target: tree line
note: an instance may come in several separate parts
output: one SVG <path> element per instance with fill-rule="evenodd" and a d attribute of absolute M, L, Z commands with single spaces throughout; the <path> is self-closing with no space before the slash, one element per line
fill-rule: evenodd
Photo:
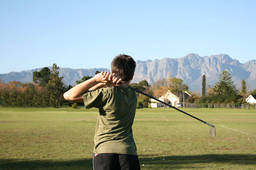
<path fill-rule="evenodd" d="M 63 77 L 59 77 L 59 67 L 55 64 L 53 64 L 51 69 L 47 67 L 42 68 L 40 71 L 33 72 L 33 83 L 22 83 L 15 81 L 9 82 L 8 84 L 0 83 L 0 105 L 5 106 L 34 107 L 61 107 L 67 105 L 72 105 L 73 103 L 63 100 L 63 93 L 72 87 L 71 85 L 67 86 L 63 83 Z M 193 93 L 189 90 L 189 86 L 182 82 L 183 80 L 175 77 L 159 80 L 151 85 L 145 80 L 143 80 L 137 83 L 132 83 L 131 86 L 138 88 L 142 91 L 156 97 L 160 97 L 166 93 L 169 90 L 180 98 L 180 101 L 188 103 L 214 103 L 237 104 L 241 104 L 245 102 L 245 98 L 250 94 L 256 96 L 256 89 L 250 92 L 247 92 L 246 82 L 243 79 L 241 83 L 242 90 L 238 91 L 233 83 L 231 74 L 227 71 L 223 71 L 218 82 L 212 87 L 206 87 L 207 78 L 204 74 L 202 77 L 202 90 L 201 94 Z M 149 107 L 150 100 L 148 97 L 138 94 L 137 108 Z M 84 76 L 81 80 L 75 81 L 78 84 L 92 77 L 90 76 Z M 184 92 L 192 94 L 190 95 L 183 95 L 186 93 Z"/>
<path fill-rule="evenodd" d="M 52 71 L 47 67 L 45 67 L 38 72 L 37 71 L 33 72 L 33 83 L 25 83 L 25 84 L 15 81 L 9 82 L 8 84 L 0 83 L 0 104 L 3 106 L 8 106 L 31 107 L 61 107 L 66 103 L 62 97 L 64 92 L 68 89 L 61 80 L 64 78 L 59 76 L 59 68 L 56 64 L 52 64 Z"/>
<path fill-rule="evenodd" d="M 246 103 L 245 99 L 251 94 L 256 98 L 256 88 L 252 91 L 247 91 L 246 81 L 244 80 L 241 81 L 241 91 L 237 90 L 235 86 L 230 73 L 225 70 L 221 74 L 218 82 L 212 87 L 206 87 L 207 78 L 204 74 L 202 77 L 202 88 L 201 95 L 198 93 L 193 93 L 189 90 L 189 86 L 183 83 L 183 80 L 175 77 L 164 79 L 159 80 L 154 83 L 150 86 L 148 83 L 142 82 L 135 84 L 135 86 L 144 87 L 141 89 L 146 91 L 150 94 L 158 97 L 163 96 L 169 89 L 173 93 L 180 98 L 181 103 L 202 104 L 200 105 L 215 104 L 231 104 L 239 106 Z M 150 102 L 148 98 L 142 95 L 138 95 L 138 107 L 147 107 Z M 191 95 L 186 95 L 189 93 Z"/>
<path fill-rule="evenodd" d="M 246 84 L 244 80 L 242 80 L 242 87 L 241 91 L 237 90 L 235 86 L 233 80 L 232 82 L 232 77 L 230 73 L 226 70 L 221 73 L 220 79 L 214 86 L 214 87 L 208 89 L 208 92 L 206 96 L 206 87 L 205 82 L 204 82 L 206 78 L 203 77 L 202 86 L 202 94 L 204 94 L 200 100 L 199 102 L 202 103 L 216 103 L 235 104 L 239 105 L 245 102 L 245 98 L 247 94 L 247 89 Z"/>

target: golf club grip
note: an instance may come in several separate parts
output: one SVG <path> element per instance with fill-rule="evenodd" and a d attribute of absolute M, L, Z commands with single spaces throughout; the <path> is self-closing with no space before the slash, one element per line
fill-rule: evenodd
<path fill-rule="evenodd" d="M 130 86 L 130 88 L 137 92 L 146 96 L 155 100 L 168 106 L 178 111 L 182 112 L 182 113 L 187 115 L 207 125 L 211 127 L 215 127 L 215 126 L 209 123 L 194 116 L 188 113 L 173 106 L 169 104 L 154 97 L 141 91 L 136 88 Z"/>

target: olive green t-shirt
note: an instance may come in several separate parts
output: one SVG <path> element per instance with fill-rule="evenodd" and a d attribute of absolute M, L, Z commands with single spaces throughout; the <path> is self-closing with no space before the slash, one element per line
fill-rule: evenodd
<path fill-rule="evenodd" d="M 97 119 L 94 140 L 94 153 L 109 153 L 128 154 L 137 155 L 136 148 L 133 136 L 132 125 L 134 120 L 136 109 L 137 97 L 135 91 L 128 87 L 116 86 L 118 87 L 108 87 L 86 92 L 83 96 L 84 103 L 86 108 L 94 107 L 99 108 L 99 114 Z"/>

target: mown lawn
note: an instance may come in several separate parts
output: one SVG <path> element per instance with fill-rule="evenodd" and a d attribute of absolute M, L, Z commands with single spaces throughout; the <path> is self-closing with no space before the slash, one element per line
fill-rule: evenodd
<path fill-rule="evenodd" d="M 134 125 L 134 135 L 136 142 L 141 165 L 141 169 L 249 169 L 256 169 L 256 110 L 234 109 L 186 109 L 184 110 L 202 119 L 215 125 L 217 129 L 217 136 L 212 138 L 209 134 L 209 127 L 183 114 L 168 108 L 162 109 L 138 109 Z M 92 158 L 93 138 L 97 112 L 96 108 L 91 110 L 66 108 L 55 109 L 51 108 L 6 108 L 0 107 L 0 169 L 88 169 L 92 169 Z"/>

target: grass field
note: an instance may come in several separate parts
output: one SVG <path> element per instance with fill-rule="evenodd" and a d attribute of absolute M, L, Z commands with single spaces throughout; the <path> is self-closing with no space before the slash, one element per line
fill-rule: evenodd
<path fill-rule="evenodd" d="M 184 109 L 188 112 L 204 120 L 216 125 L 217 133 L 216 138 L 209 135 L 209 127 L 179 112 L 166 108 L 162 109 L 138 109 L 134 125 L 134 135 L 137 147 L 141 165 L 141 169 L 250 169 L 256 169 L 256 110 L 226 109 Z M 56 109 L 50 108 L 0 108 L 0 169 L 88 169 L 92 169 L 92 158 L 93 139 L 97 110 L 92 110 L 65 108 Z"/>

